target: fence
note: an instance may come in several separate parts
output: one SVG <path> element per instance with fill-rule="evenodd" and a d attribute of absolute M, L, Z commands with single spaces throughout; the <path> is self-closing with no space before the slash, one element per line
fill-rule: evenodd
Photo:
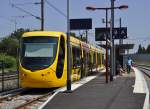
<path fill-rule="evenodd" d="M 16 71 L 9 71 L 11 70 L 6 71 L 5 66 L 5 65 L 4 61 L 0 61 L 0 66 L 1 70 L 0 75 L 0 92 L 9 91 L 10 90 L 19 88 L 19 74 L 17 68 Z"/>

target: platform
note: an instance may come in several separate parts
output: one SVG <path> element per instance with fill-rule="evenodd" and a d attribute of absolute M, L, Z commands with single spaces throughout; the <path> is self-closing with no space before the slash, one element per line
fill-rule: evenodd
<path fill-rule="evenodd" d="M 109 82 L 107 85 L 105 82 L 105 77 L 101 75 L 97 75 L 94 79 L 80 87 L 71 93 L 63 93 L 61 92 L 57 93 L 53 99 L 49 100 L 49 102 L 45 103 L 45 105 L 39 108 L 48 109 L 144 109 L 144 105 L 146 96 L 146 93 L 143 93 L 133 92 L 135 84 L 135 74 L 131 73 L 130 75 L 126 74 L 122 76 L 117 76 L 113 82 Z"/>

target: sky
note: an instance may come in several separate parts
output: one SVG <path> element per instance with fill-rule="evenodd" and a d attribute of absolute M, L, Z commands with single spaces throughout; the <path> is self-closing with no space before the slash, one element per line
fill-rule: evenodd
<path fill-rule="evenodd" d="M 136 52 L 139 43 L 146 47 L 150 42 L 150 12 L 149 14 L 150 6 L 150 0 L 116 0 L 115 2 L 115 6 L 126 5 L 130 7 L 126 10 L 115 10 L 115 27 L 119 27 L 119 20 L 118 20 L 121 16 L 122 20 L 122 26 L 127 27 L 128 29 L 128 39 L 125 40 L 124 43 L 133 43 L 135 44 L 135 48 L 130 52 Z M 39 2 L 41 1 L 39 0 L 1 0 L 0 9 L 0 37 L 4 37 L 8 35 L 18 28 L 40 29 L 40 21 L 29 15 L 11 6 L 13 5 L 10 4 L 14 4 L 19 7 L 31 13 L 36 16 L 40 16 L 40 5 L 35 5 L 32 3 Z M 110 0 L 70 0 L 70 18 L 92 18 L 93 25 L 93 29 L 89 31 L 88 41 L 89 40 L 93 44 L 95 39 L 94 34 L 94 28 L 97 27 L 105 27 L 105 24 L 102 23 L 102 18 L 105 18 L 105 11 L 97 10 L 99 11 L 88 11 L 84 8 L 87 6 L 100 7 L 110 7 Z M 59 12 L 55 9 L 46 3 L 45 4 L 45 30 L 61 31 L 66 32 L 67 28 L 66 26 L 67 24 L 65 14 L 66 16 L 66 1 L 68 0 L 45 0 L 47 1 L 54 6 L 59 10 Z M 15 27 L 15 21 L 17 22 Z M 118 40 L 114 42 L 118 43 Z M 109 14 L 109 19 L 110 17 L 110 12 Z M 20 16 L 25 16 L 24 18 Z"/>

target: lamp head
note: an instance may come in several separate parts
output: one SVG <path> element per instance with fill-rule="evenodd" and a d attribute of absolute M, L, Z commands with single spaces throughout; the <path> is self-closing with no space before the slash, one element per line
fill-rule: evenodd
<path fill-rule="evenodd" d="M 95 11 L 96 9 L 94 7 L 88 6 L 85 8 L 88 10 Z"/>
<path fill-rule="evenodd" d="M 123 5 L 119 6 L 119 9 L 122 10 L 128 9 L 128 5 Z"/>

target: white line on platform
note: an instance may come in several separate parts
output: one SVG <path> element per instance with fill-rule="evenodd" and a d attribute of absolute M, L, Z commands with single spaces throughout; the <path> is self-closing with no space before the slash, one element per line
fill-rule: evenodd
<path fill-rule="evenodd" d="M 97 77 L 95 76 L 89 76 L 87 77 L 82 79 L 82 80 L 75 82 L 71 85 L 71 90 L 73 91 L 80 87 L 81 86 L 95 78 Z M 57 91 L 61 92 L 66 90 L 66 87 L 64 87 L 60 89 Z"/>
<path fill-rule="evenodd" d="M 60 92 L 55 92 L 52 96 L 48 98 L 48 100 L 43 103 L 38 109 L 43 109 L 48 103 L 49 102 L 54 98 L 54 96 L 58 94 Z"/>
<path fill-rule="evenodd" d="M 145 79 L 142 73 L 141 74 L 141 70 L 140 72 L 137 68 L 133 67 L 133 69 L 135 73 L 136 77 L 135 82 L 133 93 L 145 93 L 146 95 L 143 107 L 143 109 L 149 109 L 149 90 Z"/>

